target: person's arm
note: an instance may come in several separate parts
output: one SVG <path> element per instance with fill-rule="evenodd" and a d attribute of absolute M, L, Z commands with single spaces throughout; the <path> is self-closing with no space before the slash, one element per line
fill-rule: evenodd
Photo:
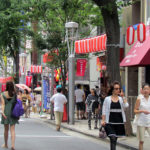
<path fill-rule="evenodd" d="M 5 108 L 5 102 L 3 96 L 1 94 L 1 103 L 2 115 L 6 120 L 7 118 L 4 112 Z"/>
<path fill-rule="evenodd" d="M 85 94 L 84 91 L 82 97 L 84 102 L 85 101 L 85 97 L 86 99 Z"/>
<path fill-rule="evenodd" d="M 139 110 L 140 104 L 140 99 L 137 99 L 135 104 L 134 111 L 135 114 L 143 113 L 146 114 L 150 114 L 150 111 L 143 110 Z"/>
<path fill-rule="evenodd" d="M 105 126 L 106 122 L 106 107 L 107 103 L 105 98 L 103 105 L 102 112 L 102 123 L 101 121 L 102 126 Z"/>
<path fill-rule="evenodd" d="M 65 95 L 64 97 L 64 104 L 68 103 L 67 102 L 67 99 Z"/>
<path fill-rule="evenodd" d="M 123 107 L 125 108 L 129 107 L 129 105 L 127 100 L 128 99 L 124 97 L 122 98 L 123 100 Z"/>
<path fill-rule="evenodd" d="M 54 95 L 50 98 L 50 101 L 53 105 L 54 101 Z"/>

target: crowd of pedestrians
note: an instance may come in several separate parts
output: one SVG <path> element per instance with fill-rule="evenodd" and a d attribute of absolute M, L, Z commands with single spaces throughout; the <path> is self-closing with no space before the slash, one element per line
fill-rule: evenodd
<path fill-rule="evenodd" d="M 90 90 L 87 85 L 83 90 L 79 84 L 74 92 L 75 92 L 75 98 L 76 106 L 75 108 L 78 121 L 79 120 L 87 119 L 87 126 L 90 131 L 92 129 L 92 125 L 91 121 L 94 120 L 94 129 L 99 129 L 102 125 L 104 128 L 106 133 L 110 140 L 110 150 L 116 150 L 117 139 L 126 135 L 125 130 L 125 126 L 126 118 L 125 111 L 127 107 L 129 107 L 127 100 L 124 96 L 123 90 L 122 90 L 119 82 L 115 81 L 108 89 L 101 87 L 101 91 L 98 86 Z M 28 90 L 20 91 L 16 92 L 13 82 L 7 82 L 6 87 L 6 91 L 1 94 L 1 101 L 2 115 L 1 124 L 4 124 L 4 144 L 1 146 L 4 148 L 8 148 L 8 132 L 10 127 L 11 137 L 11 150 L 15 150 L 15 124 L 17 124 L 19 119 L 12 116 L 12 109 L 17 99 L 22 100 L 22 105 L 24 109 L 25 117 L 29 117 L 31 108 L 32 107 L 33 112 L 41 111 L 40 107 L 41 99 L 41 95 L 37 93 L 37 96 L 32 95 Z M 139 140 L 139 150 L 143 150 L 144 139 L 145 131 L 146 131 L 150 134 L 150 84 L 144 84 L 141 90 L 141 94 L 137 98 L 134 110 L 135 116 L 134 122 L 137 127 L 137 137 Z M 59 87 L 56 94 L 51 97 L 50 101 L 54 106 L 54 112 L 56 124 L 56 131 L 60 131 L 62 119 L 63 118 L 64 106 L 67 102 L 66 94 L 64 95 L 61 88 Z M 38 109 L 34 109 L 37 104 L 39 107 Z M 100 119 L 99 124 L 97 123 Z"/>

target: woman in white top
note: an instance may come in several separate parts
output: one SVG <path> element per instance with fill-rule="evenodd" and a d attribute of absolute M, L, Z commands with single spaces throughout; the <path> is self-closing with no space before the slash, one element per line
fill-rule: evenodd
<path fill-rule="evenodd" d="M 143 150 L 144 136 L 145 130 L 147 130 L 150 136 L 150 95 L 149 97 L 150 93 L 150 85 L 146 83 L 147 84 L 144 84 L 142 88 L 143 90 L 143 97 L 140 97 L 142 98 L 136 100 L 136 102 L 134 110 L 135 114 L 139 116 L 136 117 L 138 117 L 137 122 L 137 136 L 139 140 L 139 150 Z"/>
<path fill-rule="evenodd" d="M 105 130 L 107 135 L 110 139 L 110 149 L 112 150 L 116 150 L 117 138 L 123 136 L 125 136 L 125 130 L 124 123 L 126 122 L 125 111 L 124 113 L 124 108 L 127 108 L 129 106 L 127 100 L 125 99 L 121 99 L 123 98 L 117 95 L 120 95 L 120 86 L 119 82 L 115 81 L 111 86 L 108 95 L 111 95 L 106 97 L 103 104 L 102 117 L 102 125 L 105 126 Z"/>

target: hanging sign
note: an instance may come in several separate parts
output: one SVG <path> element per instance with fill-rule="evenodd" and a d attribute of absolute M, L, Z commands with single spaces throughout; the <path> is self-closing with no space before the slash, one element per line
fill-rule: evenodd
<path fill-rule="evenodd" d="M 77 59 L 77 67 L 76 76 L 84 76 L 86 67 L 87 61 L 86 59 Z"/>
<path fill-rule="evenodd" d="M 31 88 L 32 76 L 26 76 L 26 84 L 29 88 L 30 86 Z"/>

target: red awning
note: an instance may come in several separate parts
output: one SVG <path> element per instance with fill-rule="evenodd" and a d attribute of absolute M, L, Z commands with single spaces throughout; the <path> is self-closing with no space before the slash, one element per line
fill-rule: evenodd
<path fill-rule="evenodd" d="M 136 42 L 126 56 L 122 61 L 120 64 L 120 66 L 124 67 L 133 66 L 143 66 L 150 65 L 150 32 L 147 27 L 146 36 L 146 40 L 142 43 L 141 43 L 138 41 Z"/>
<path fill-rule="evenodd" d="M 106 45 L 107 39 L 106 34 L 103 35 L 94 37 L 86 39 L 82 39 L 82 40 L 75 41 L 75 51 L 77 54 L 81 54 L 93 52 L 97 52 L 106 50 Z"/>

